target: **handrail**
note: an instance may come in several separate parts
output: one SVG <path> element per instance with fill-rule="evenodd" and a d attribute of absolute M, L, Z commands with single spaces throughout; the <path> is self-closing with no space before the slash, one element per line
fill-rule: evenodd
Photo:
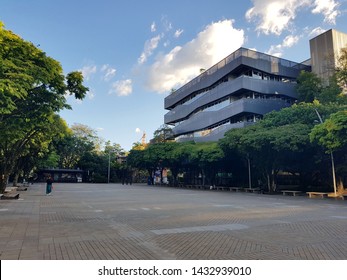
<path fill-rule="evenodd" d="M 218 70 L 221 69 L 236 59 L 242 56 L 250 58 L 266 60 L 272 63 L 277 63 L 283 66 L 291 68 L 301 69 L 303 70 L 308 68 L 309 66 L 304 64 L 291 61 L 286 59 L 280 58 L 267 54 L 241 47 L 237 50 L 208 69 L 175 91 L 174 91 L 167 97 L 174 97 L 196 84 L 205 79 L 210 75 L 214 73 Z"/>

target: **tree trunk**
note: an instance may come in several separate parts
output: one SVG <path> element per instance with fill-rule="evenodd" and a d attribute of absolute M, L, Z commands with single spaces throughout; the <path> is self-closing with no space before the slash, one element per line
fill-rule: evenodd
<path fill-rule="evenodd" d="M 16 187 L 18 183 L 19 173 L 16 173 L 13 179 L 13 186 Z"/>
<path fill-rule="evenodd" d="M 9 174 L 2 174 L 0 177 L 0 192 L 1 194 L 4 193 L 5 190 L 8 182 L 9 176 Z"/>
<path fill-rule="evenodd" d="M 173 179 L 173 183 L 172 181 L 173 186 L 177 186 L 177 180 L 178 172 L 173 168 L 172 167 L 171 171 Z"/>
<path fill-rule="evenodd" d="M 266 177 L 267 187 L 268 191 L 271 192 L 271 177 L 269 173 L 266 173 Z"/>
<path fill-rule="evenodd" d="M 205 172 L 203 168 L 201 169 L 202 179 L 202 185 L 205 186 Z"/>
<path fill-rule="evenodd" d="M 277 192 L 276 191 L 277 187 L 276 180 L 276 176 L 278 172 L 273 169 L 272 168 L 271 172 L 267 172 L 266 174 L 268 189 L 269 193 Z"/>

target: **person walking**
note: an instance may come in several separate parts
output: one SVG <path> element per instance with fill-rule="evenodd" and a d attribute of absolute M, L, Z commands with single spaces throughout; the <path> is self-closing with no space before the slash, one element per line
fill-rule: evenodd
<path fill-rule="evenodd" d="M 52 191 L 52 188 L 53 180 L 51 176 L 50 175 L 46 181 L 46 195 L 50 195 Z"/>

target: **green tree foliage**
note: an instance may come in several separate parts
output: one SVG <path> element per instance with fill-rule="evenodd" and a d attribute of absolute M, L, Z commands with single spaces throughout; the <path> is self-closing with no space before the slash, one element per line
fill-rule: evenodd
<path fill-rule="evenodd" d="M 57 115 L 52 115 L 52 117 L 48 118 L 41 128 L 37 126 L 35 136 L 28 139 L 24 138 L 24 142 L 16 140 L 16 143 L 11 143 L 15 146 L 19 144 L 19 143 L 23 144 L 23 148 L 16 150 L 22 152 L 18 156 L 18 161 L 12 161 L 14 178 L 16 179 L 20 176 L 27 178 L 30 176 L 30 172 L 34 169 L 41 164 L 46 156 L 46 159 L 50 158 L 50 162 L 58 160 L 57 156 L 54 160 L 54 154 L 50 153 L 51 142 L 52 138 L 58 138 L 62 137 L 64 130 L 65 132 L 68 128 L 64 120 L 63 120 Z M 9 150 L 13 149 L 13 145 L 9 145 Z M 14 185 L 18 182 L 14 179 Z M 53 165 L 48 165 L 54 167 L 54 162 Z"/>
<path fill-rule="evenodd" d="M 345 95 L 342 94 L 342 89 L 339 85 L 336 74 L 330 78 L 329 84 L 322 88 L 321 92 L 319 92 L 317 96 L 317 100 L 322 104 L 331 104 L 333 103 L 343 105 L 343 104 L 347 104 L 347 100 Z"/>
<path fill-rule="evenodd" d="M 296 89 L 296 90 L 298 94 L 298 102 L 305 102 L 309 103 L 313 102 L 317 98 L 320 93 L 322 89 L 322 82 L 320 78 L 315 74 L 311 72 L 302 71 L 299 76 L 297 80 L 298 82 Z"/>
<path fill-rule="evenodd" d="M 329 152 L 333 152 L 341 150 L 346 150 L 347 146 L 347 110 L 343 110 L 333 114 L 321 124 L 315 126 L 312 130 L 310 134 L 311 141 L 315 141 L 325 148 Z"/>
<path fill-rule="evenodd" d="M 344 72 L 341 67 L 341 70 L 336 72 L 336 74 L 329 78 L 329 83 L 325 84 L 323 82 L 315 73 L 311 72 L 302 71 L 298 78 L 298 83 L 296 87 L 298 94 L 298 102 L 313 103 L 311 102 L 318 101 L 322 104 L 329 104 L 333 103 L 342 105 L 347 103 L 347 99 L 346 95 L 342 93 L 344 77 L 343 76 Z"/>
<path fill-rule="evenodd" d="M 153 140 L 152 138 L 151 143 L 163 143 L 168 141 L 168 139 L 172 134 L 172 130 L 169 126 L 164 124 L 165 125 L 163 125 L 155 131 L 153 135 Z"/>
<path fill-rule="evenodd" d="M 314 104 L 303 103 L 265 115 L 264 119 L 255 125 L 241 129 L 235 129 L 227 132 L 225 138 L 220 141 L 220 145 L 227 154 L 238 154 L 245 159 L 250 158 L 256 173 L 261 174 L 261 180 L 265 181 L 269 192 L 276 191 L 277 185 L 276 181 L 277 175 L 280 170 L 294 173 L 298 172 L 306 177 L 310 174 L 318 163 L 315 159 L 316 155 L 321 155 L 321 150 L 310 141 L 309 136 L 310 131 L 317 124 L 317 116 L 315 112 L 315 108 L 321 105 Z M 335 106 L 325 106 L 324 109 L 320 108 L 325 115 L 329 115 L 338 108 Z"/>
<path fill-rule="evenodd" d="M 202 185 L 205 185 L 207 182 L 210 186 L 215 184 L 215 176 L 219 168 L 218 163 L 223 159 L 224 155 L 223 151 L 220 147 L 217 142 L 208 142 L 204 143 L 195 143 L 193 146 L 192 144 L 189 156 L 190 163 L 191 163 L 198 167 L 202 177 Z"/>
<path fill-rule="evenodd" d="M 60 63 L 49 57 L 42 51 L 31 43 L 24 40 L 10 31 L 4 29 L 3 24 L 0 24 L 0 133 L 0 192 L 3 192 L 9 176 L 12 172 L 17 162 L 23 153 L 27 148 L 28 143 L 37 139 L 39 134 L 44 134 L 49 135 L 48 129 L 54 114 L 62 109 L 70 107 L 66 101 L 66 94 L 74 95 L 77 99 L 82 99 L 85 95 L 88 89 L 82 85 L 83 78 L 80 72 L 72 72 L 65 77 Z"/>
<path fill-rule="evenodd" d="M 336 72 L 337 80 L 338 84 L 343 88 L 343 92 L 346 96 L 347 92 L 347 48 L 343 48 L 342 47 L 341 52 L 338 62 L 337 73 Z"/>
<path fill-rule="evenodd" d="M 315 126 L 312 130 L 310 134 L 310 139 L 313 143 L 317 143 L 322 146 L 326 153 L 331 155 L 334 159 L 335 171 L 341 182 L 342 178 L 346 176 L 347 172 L 347 142 L 346 138 L 347 132 L 347 110 L 345 109 L 333 114 L 322 123 Z"/>
<path fill-rule="evenodd" d="M 88 126 L 83 124 L 76 123 L 71 126 L 71 129 L 74 136 L 82 140 L 87 143 L 90 143 L 97 152 L 100 152 L 104 141 L 97 135 L 97 131 Z M 107 148 L 111 144 L 107 143 L 106 143 Z"/>
<path fill-rule="evenodd" d="M 188 168 L 197 168 L 199 172 L 203 175 L 203 185 L 205 182 L 205 177 L 208 182 L 213 184 L 217 164 L 216 163 L 223 158 L 223 152 L 217 142 L 201 143 L 186 142 L 186 143 L 167 142 L 165 143 L 150 144 L 146 149 L 142 150 L 132 149 L 128 156 L 128 162 L 131 166 L 142 169 L 146 169 L 150 177 L 157 168 L 169 168 L 172 174 L 173 184 L 176 185 L 178 173 L 183 171 Z"/>

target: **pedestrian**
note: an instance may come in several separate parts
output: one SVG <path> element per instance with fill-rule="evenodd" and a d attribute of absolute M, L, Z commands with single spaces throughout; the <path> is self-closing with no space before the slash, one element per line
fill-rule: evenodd
<path fill-rule="evenodd" d="M 52 191 L 52 188 L 53 180 L 51 176 L 50 175 L 46 181 L 46 195 L 50 195 Z"/>

